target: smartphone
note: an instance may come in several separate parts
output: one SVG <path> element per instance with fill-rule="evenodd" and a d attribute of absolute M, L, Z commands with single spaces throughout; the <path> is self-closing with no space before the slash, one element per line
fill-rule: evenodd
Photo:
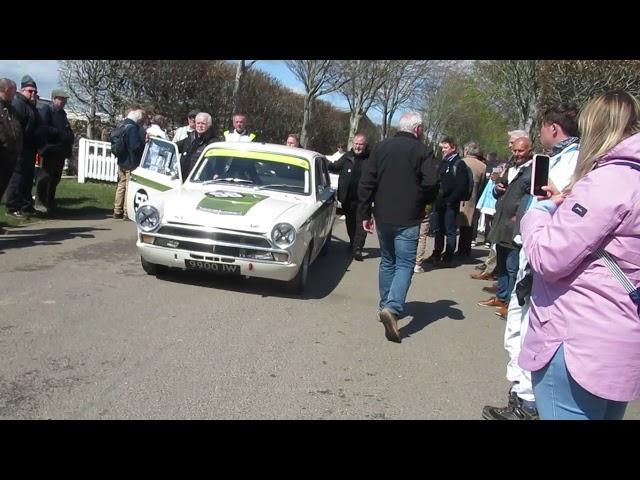
<path fill-rule="evenodd" d="M 536 196 L 546 196 L 546 192 L 541 188 L 548 185 L 549 177 L 549 168 L 550 156 L 537 154 L 533 156 L 532 169 L 532 180 L 530 194 Z"/>

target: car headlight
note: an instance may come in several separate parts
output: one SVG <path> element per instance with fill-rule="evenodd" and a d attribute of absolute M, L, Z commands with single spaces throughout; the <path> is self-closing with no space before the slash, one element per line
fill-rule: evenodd
<path fill-rule="evenodd" d="M 273 242 L 277 247 L 282 248 L 286 248 L 290 246 L 295 242 L 296 236 L 296 231 L 294 227 L 290 224 L 286 223 L 279 223 L 274 226 L 271 233 L 271 238 Z"/>
<path fill-rule="evenodd" d="M 149 205 L 144 205 L 140 207 L 136 213 L 136 222 L 139 228 L 144 232 L 150 232 L 154 231 L 159 228 L 160 224 L 160 215 L 158 209 L 153 206 Z"/>

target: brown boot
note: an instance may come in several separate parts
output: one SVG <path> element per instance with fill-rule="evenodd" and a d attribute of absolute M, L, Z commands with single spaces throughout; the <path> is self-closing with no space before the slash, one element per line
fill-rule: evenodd
<path fill-rule="evenodd" d="M 385 335 L 388 340 L 397 343 L 401 343 L 401 339 L 397 325 L 397 316 L 393 312 L 386 308 L 379 312 L 379 320 L 383 323 L 385 330 Z"/>
<path fill-rule="evenodd" d="M 492 280 L 492 274 L 489 272 L 485 272 L 470 274 L 470 278 L 476 280 Z"/>
<path fill-rule="evenodd" d="M 506 303 L 499 299 L 495 297 L 491 297 L 490 299 L 478 302 L 479 307 L 480 306 L 493 307 L 505 307 L 506 309 Z"/>

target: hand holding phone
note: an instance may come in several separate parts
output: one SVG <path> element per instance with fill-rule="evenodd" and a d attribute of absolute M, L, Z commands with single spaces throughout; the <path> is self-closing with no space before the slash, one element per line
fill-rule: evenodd
<path fill-rule="evenodd" d="M 533 158 L 532 167 L 531 195 L 536 196 L 546 196 L 546 191 L 541 187 L 546 187 L 549 182 L 549 168 L 550 156 L 535 154 Z"/>

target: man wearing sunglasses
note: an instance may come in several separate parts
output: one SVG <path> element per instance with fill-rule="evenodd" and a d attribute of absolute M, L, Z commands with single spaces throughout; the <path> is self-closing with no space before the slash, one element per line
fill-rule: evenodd
<path fill-rule="evenodd" d="M 16 113 L 16 117 L 21 124 L 23 136 L 23 144 L 22 153 L 18 158 L 6 192 L 6 205 L 8 213 L 15 217 L 20 218 L 36 213 L 33 203 L 32 191 L 34 176 L 36 151 L 41 146 L 42 122 L 35 105 L 36 96 L 38 91 L 35 81 L 28 74 L 21 78 L 21 90 L 16 95 L 12 103 Z"/>

